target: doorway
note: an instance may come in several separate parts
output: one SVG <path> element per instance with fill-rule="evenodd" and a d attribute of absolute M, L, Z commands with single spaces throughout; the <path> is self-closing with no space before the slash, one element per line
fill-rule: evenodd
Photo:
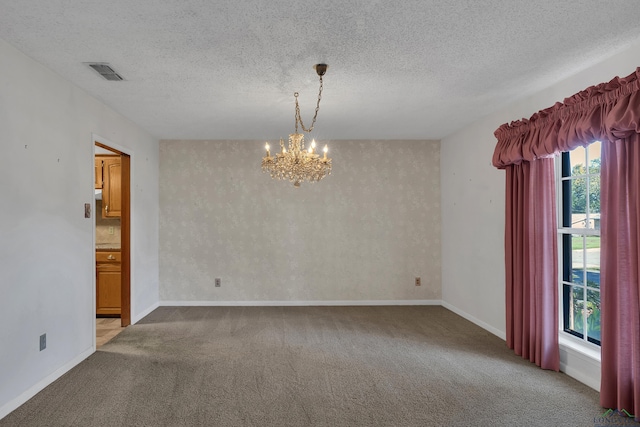
<path fill-rule="evenodd" d="M 96 197 L 95 206 L 95 231 L 96 289 L 95 312 L 98 319 L 96 323 L 96 333 L 108 333 L 101 329 L 103 324 L 109 324 L 109 334 L 114 336 L 113 327 L 118 317 L 120 327 L 125 327 L 131 324 L 131 298 L 130 285 L 131 253 L 130 246 L 131 202 L 130 198 L 131 174 L 131 162 L 130 155 L 94 138 L 94 156 Z"/>

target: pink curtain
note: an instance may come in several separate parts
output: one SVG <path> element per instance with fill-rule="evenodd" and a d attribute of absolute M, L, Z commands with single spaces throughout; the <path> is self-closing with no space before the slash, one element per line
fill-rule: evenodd
<path fill-rule="evenodd" d="M 553 159 L 542 159 L 534 162 L 525 162 L 507 167 L 506 222 L 505 237 L 507 344 L 515 353 L 545 369 L 559 370 L 557 283 L 557 265 L 554 164 Z"/>
<path fill-rule="evenodd" d="M 635 72 L 624 78 L 616 77 L 608 82 L 593 86 L 525 119 L 500 126 L 494 134 L 498 140 L 493 157 L 494 166 L 507 170 L 507 200 L 509 204 L 514 198 L 510 184 L 511 167 L 521 165 L 533 165 L 560 152 L 587 145 L 596 140 L 602 141 L 603 153 L 601 163 L 601 300 L 602 355 L 601 403 L 604 407 L 628 411 L 640 417 L 640 296 L 638 270 L 640 246 L 639 226 L 640 222 L 640 146 L 640 67 Z M 529 255 L 525 248 L 530 245 L 506 244 L 507 257 L 507 313 L 539 311 L 538 304 L 558 304 L 544 299 L 537 300 L 526 296 L 530 292 L 525 282 L 511 279 L 520 264 L 524 266 Z M 552 344 L 544 329 L 537 330 L 520 323 L 518 314 L 511 316 L 515 322 L 508 329 L 513 336 L 511 340 L 516 343 L 541 333 L 541 338 L 533 341 Z M 519 290 L 527 307 L 519 308 L 513 297 L 515 290 L 509 290 L 510 279 Z M 554 245 L 534 232 L 534 246 L 541 245 L 552 252 Z M 546 275 L 547 271 L 536 263 L 534 272 L 525 272 L 524 277 Z M 513 224 L 520 220 L 507 217 L 507 237 Z M 554 214 L 552 203 L 542 203 L 547 214 Z M 536 223 L 545 218 L 543 213 L 533 219 Z M 524 329 L 530 336 L 517 337 Z"/>
<path fill-rule="evenodd" d="M 640 132 L 640 67 L 634 73 L 625 78 L 617 77 L 607 83 L 603 83 L 580 92 L 551 107 L 534 114 L 530 119 L 524 119 L 500 126 L 494 133 L 498 140 L 493 157 L 493 163 L 495 167 L 502 169 L 509 165 L 533 161 L 540 158 L 551 157 L 560 152 L 569 151 L 579 146 L 585 146 L 594 141 L 614 141 Z"/>
<path fill-rule="evenodd" d="M 636 415 L 636 419 L 640 419 L 640 286 L 639 282 L 640 240 L 640 134 L 634 134 L 628 138 L 605 144 L 602 149 L 601 194 L 601 301 L 602 305 L 601 320 L 602 341 L 601 382 L 601 405 L 608 408 L 616 408 Z"/>

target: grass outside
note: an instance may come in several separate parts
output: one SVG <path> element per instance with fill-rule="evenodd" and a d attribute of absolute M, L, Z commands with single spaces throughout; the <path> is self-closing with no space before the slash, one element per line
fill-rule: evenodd
<path fill-rule="evenodd" d="M 588 249 L 600 248 L 600 236 L 586 236 L 585 242 L 587 250 Z M 582 236 L 572 236 L 572 250 L 581 250 L 583 247 L 582 240 Z"/>

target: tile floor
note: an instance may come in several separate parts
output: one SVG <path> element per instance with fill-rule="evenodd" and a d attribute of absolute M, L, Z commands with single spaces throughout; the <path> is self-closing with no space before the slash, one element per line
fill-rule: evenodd
<path fill-rule="evenodd" d="M 121 318 L 96 318 L 96 348 L 99 348 L 120 333 L 124 328 L 120 326 L 121 322 Z"/>

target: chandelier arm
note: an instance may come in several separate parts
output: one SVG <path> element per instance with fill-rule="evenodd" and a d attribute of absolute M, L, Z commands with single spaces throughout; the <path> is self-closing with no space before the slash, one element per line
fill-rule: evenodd
<path fill-rule="evenodd" d="M 311 125 L 309 128 L 306 128 L 302 120 L 300 111 L 297 96 L 298 94 L 297 91 L 294 95 L 296 99 L 295 100 L 296 108 L 295 112 L 296 116 L 296 123 L 295 125 L 297 134 L 298 130 L 298 122 L 302 128 L 304 132 L 310 133 L 313 129 L 316 121 L 322 96 L 323 86 L 323 79 L 321 75 L 319 79 L 320 80 L 320 84 L 318 97 L 314 116 L 313 117 Z"/>

